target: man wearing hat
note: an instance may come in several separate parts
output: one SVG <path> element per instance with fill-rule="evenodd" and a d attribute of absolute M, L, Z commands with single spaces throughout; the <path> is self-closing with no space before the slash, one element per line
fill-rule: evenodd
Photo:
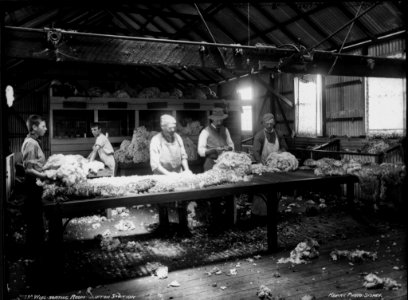
<path fill-rule="evenodd" d="M 150 143 L 150 163 L 153 173 L 156 174 L 170 175 L 173 173 L 179 173 L 183 171 L 187 172 L 191 172 L 188 165 L 187 159 L 188 159 L 184 145 L 181 137 L 175 132 L 176 128 L 176 119 L 170 115 L 166 114 L 161 116 L 160 123 L 162 131 L 153 137 Z M 187 212 L 184 204 L 178 205 L 179 223 L 183 230 L 187 228 Z M 159 205 L 159 216 L 160 226 L 163 228 L 168 225 L 168 213 L 166 205 Z"/>
<path fill-rule="evenodd" d="M 264 163 L 271 152 L 281 152 L 286 151 L 287 145 L 285 139 L 279 135 L 275 129 L 275 124 L 276 124 L 274 116 L 272 113 L 265 113 L 262 118 L 262 124 L 264 128 L 257 133 L 254 138 L 253 147 L 253 153 L 255 160 L 259 163 Z"/>
<path fill-rule="evenodd" d="M 212 113 L 209 117 L 210 121 L 210 125 L 203 129 L 199 136 L 198 145 L 198 153 L 201 157 L 205 157 L 204 170 L 205 171 L 212 169 L 218 156 L 224 151 L 229 151 L 234 150 L 234 144 L 232 140 L 229 132 L 227 128 L 223 126 L 223 120 L 229 116 L 224 113 L 223 109 L 217 107 L 213 109 Z"/>

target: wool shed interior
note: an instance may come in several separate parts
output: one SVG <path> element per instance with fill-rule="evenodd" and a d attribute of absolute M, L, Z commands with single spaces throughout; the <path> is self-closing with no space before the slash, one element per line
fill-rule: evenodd
<path fill-rule="evenodd" d="M 124 1 L 93 3 L 89 1 L 1 0 L 0 44 L 1 154 L 1 206 L 0 227 L 2 255 L 0 285 L 4 299 L 232 299 L 325 299 L 338 298 L 407 299 L 405 210 L 406 206 L 407 113 L 406 88 L 406 2 L 401 0 L 365 1 L 177 2 L 144 2 Z"/>

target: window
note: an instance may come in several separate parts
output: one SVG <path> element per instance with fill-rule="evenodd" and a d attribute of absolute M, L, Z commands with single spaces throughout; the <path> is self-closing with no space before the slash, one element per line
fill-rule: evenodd
<path fill-rule="evenodd" d="M 252 105 L 243 105 L 242 107 L 241 120 L 241 130 L 244 131 L 252 131 L 253 122 L 252 117 Z M 240 98 L 243 104 L 244 103 L 251 102 L 253 98 L 253 92 L 251 87 L 244 87 L 246 88 L 242 88 L 237 91 L 240 96 Z"/>
<path fill-rule="evenodd" d="M 252 106 L 250 105 L 246 106 L 242 106 L 241 121 L 241 130 L 244 131 L 252 131 Z"/>
<path fill-rule="evenodd" d="M 405 134 L 406 129 L 404 125 L 405 121 L 404 119 L 406 108 L 406 101 L 404 101 L 406 92 L 405 89 L 405 79 L 385 78 L 367 78 L 366 82 L 367 94 L 366 100 L 367 116 L 367 134 Z"/>
<path fill-rule="evenodd" d="M 295 112 L 296 116 L 296 133 L 300 135 L 309 136 L 318 136 L 322 134 L 322 83 L 320 75 L 305 75 L 301 77 L 295 77 L 295 98 L 296 108 Z"/>

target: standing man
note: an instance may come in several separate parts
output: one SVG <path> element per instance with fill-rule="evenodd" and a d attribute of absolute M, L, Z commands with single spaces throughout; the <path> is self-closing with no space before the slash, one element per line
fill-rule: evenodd
<path fill-rule="evenodd" d="M 263 115 L 261 123 L 264 128 L 262 129 L 255 135 L 253 145 L 253 156 L 257 163 L 265 164 L 266 160 L 271 153 L 276 152 L 282 152 L 286 151 L 287 147 L 285 139 L 279 135 L 275 129 L 275 124 L 276 124 L 274 116 L 272 113 L 267 113 Z M 252 209 L 252 218 L 256 223 L 265 221 L 267 215 L 266 198 L 264 194 L 253 194 Z"/>
<path fill-rule="evenodd" d="M 270 153 L 275 152 L 283 152 L 287 150 L 287 145 L 285 139 L 279 135 L 275 129 L 275 124 L 276 124 L 274 116 L 272 113 L 265 113 L 262 118 L 262 124 L 264 128 L 257 133 L 254 138 L 253 147 L 253 154 L 256 161 L 264 164 L 266 160 Z"/>
<path fill-rule="evenodd" d="M 204 171 L 210 170 L 215 165 L 215 161 L 222 152 L 234 150 L 234 144 L 232 140 L 229 132 L 227 128 L 223 126 L 223 120 L 229 116 L 224 113 L 223 109 L 217 107 L 213 109 L 212 113 L 209 117 L 210 125 L 201 131 L 198 142 L 198 153 L 201 157 L 205 157 L 204 167 Z"/>
<path fill-rule="evenodd" d="M 36 184 L 36 179 L 45 179 L 46 176 L 42 169 L 46 160 L 38 139 L 45 135 L 47 129 L 45 121 L 38 115 L 30 115 L 26 122 L 27 128 L 29 132 L 23 143 L 21 148 L 23 165 L 25 172 L 25 189 L 27 196 L 24 201 L 23 212 L 27 225 L 27 246 L 35 256 L 39 256 L 44 240 L 45 242 L 45 234 L 43 218 L 42 203 L 42 188 Z"/>
<path fill-rule="evenodd" d="M 90 161 L 94 161 L 96 157 L 96 154 L 98 154 L 100 159 L 105 165 L 105 170 L 99 171 L 97 175 L 106 176 L 114 176 L 115 167 L 114 150 L 111 144 L 106 136 L 101 132 L 101 128 L 99 123 L 92 123 L 91 128 L 92 134 L 96 137 L 96 141 L 92 149 L 93 149 L 88 158 Z"/>
<path fill-rule="evenodd" d="M 223 122 L 228 116 L 222 108 L 214 107 L 212 113 L 209 117 L 210 123 L 206 128 L 201 131 L 198 142 L 198 153 L 201 157 L 205 157 L 204 167 L 203 165 L 204 172 L 212 169 L 215 164 L 215 161 L 222 152 L 234 150 L 234 144 L 227 128 L 223 126 Z M 235 206 L 234 197 L 223 197 L 220 199 L 213 199 L 211 202 L 211 212 L 213 220 L 209 231 L 217 231 L 222 228 L 231 224 L 234 223 L 234 214 Z M 224 213 L 227 217 L 223 217 Z"/>
<path fill-rule="evenodd" d="M 150 142 L 150 162 L 151 168 L 154 174 L 170 175 L 175 173 L 188 172 L 192 173 L 189 168 L 187 159 L 188 159 L 182 139 L 175 131 L 176 129 L 176 119 L 170 115 L 165 114 L 161 116 L 160 120 L 161 132 L 155 135 Z M 176 203 L 178 208 L 179 220 L 179 224 L 182 230 L 188 230 L 187 211 L 184 203 Z M 165 229 L 169 225 L 167 205 L 159 205 L 159 220 L 161 229 Z"/>

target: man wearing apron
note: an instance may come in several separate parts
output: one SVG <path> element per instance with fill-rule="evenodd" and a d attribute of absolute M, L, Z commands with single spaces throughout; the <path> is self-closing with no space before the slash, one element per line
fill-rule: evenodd
<path fill-rule="evenodd" d="M 115 168 L 114 150 L 110 142 L 107 137 L 101 131 L 101 126 L 97 123 L 93 123 L 91 126 L 92 133 L 96 139 L 93 149 L 91 153 L 88 157 L 90 161 L 94 161 L 98 153 L 99 158 L 105 165 L 105 169 L 100 171 L 99 171 L 97 175 L 102 176 L 114 176 Z"/>
<path fill-rule="evenodd" d="M 165 114 L 161 116 L 160 123 L 162 131 L 153 137 L 150 143 L 150 164 L 154 174 L 170 175 L 173 173 L 190 172 L 187 159 L 188 159 L 183 142 L 180 136 L 175 132 L 176 128 L 176 121 L 174 117 Z M 187 218 L 187 212 L 185 203 L 178 203 L 179 224 L 181 228 L 180 229 L 184 231 L 188 229 Z M 167 205 L 159 205 L 159 219 L 161 230 L 165 229 L 169 225 Z"/>
<path fill-rule="evenodd" d="M 257 163 L 265 163 L 267 158 L 270 153 L 277 152 L 283 152 L 287 150 L 287 145 L 285 139 L 278 134 L 275 129 L 275 120 L 274 115 L 270 113 L 263 114 L 262 123 L 264 128 L 257 133 L 254 138 L 253 147 L 253 154 L 255 159 Z"/>
<path fill-rule="evenodd" d="M 204 171 L 211 170 L 215 163 L 215 161 L 222 152 L 234 150 L 234 144 L 232 140 L 229 132 L 227 128 L 223 126 L 223 120 L 229 116 L 223 112 L 223 108 L 214 108 L 211 115 L 209 117 L 211 124 L 201 131 L 198 142 L 198 153 L 201 157 L 205 157 Z"/>
<path fill-rule="evenodd" d="M 262 123 L 264 128 L 257 133 L 254 138 L 253 147 L 253 156 L 257 163 L 265 164 L 267 158 L 271 153 L 276 152 L 282 152 L 286 151 L 287 147 L 286 141 L 283 137 L 279 136 L 275 129 L 275 120 L 274 115 L 270 113 L 263 114 Z M 252 207 L 252 214 L 258 216 L 266 216 L 266 209 L 265 196 L 262 194 L 255 194 L 254 197 Z"/>

